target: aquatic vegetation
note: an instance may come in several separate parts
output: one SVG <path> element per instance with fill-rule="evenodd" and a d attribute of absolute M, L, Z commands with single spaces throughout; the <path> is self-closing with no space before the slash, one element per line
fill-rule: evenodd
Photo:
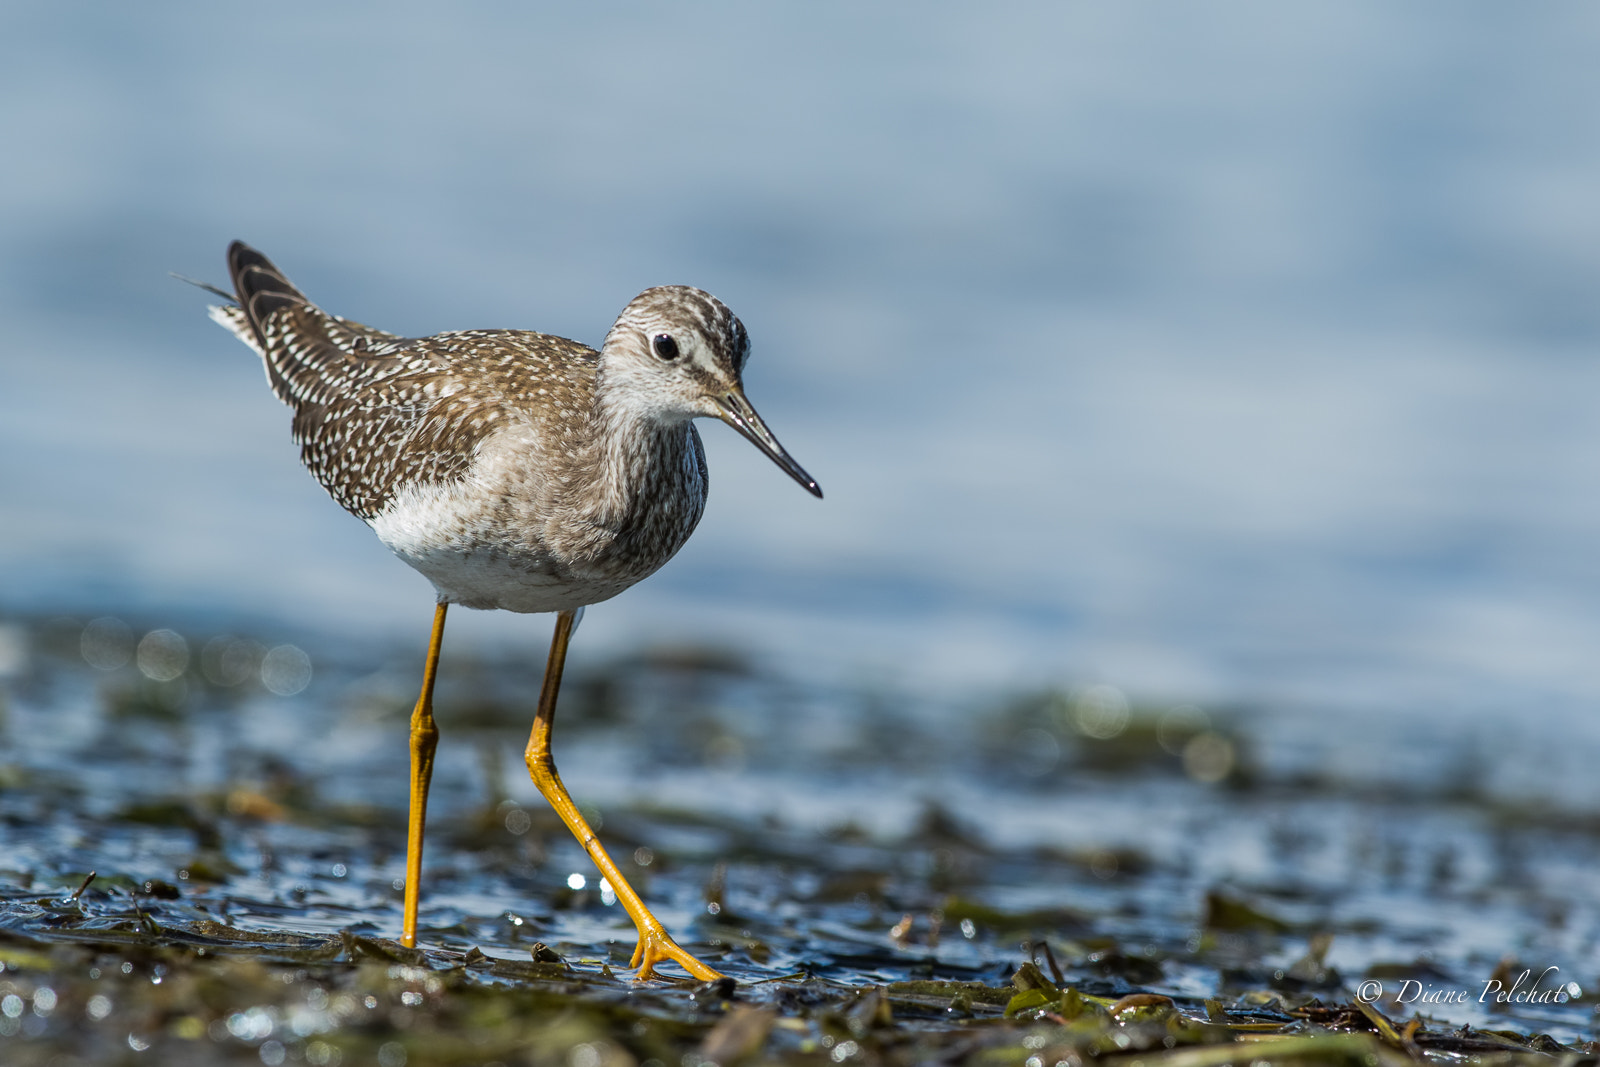
<path fill-rule="evenodd" d="M 1247 714 L 1141 707 L 1105 692 L 1030 695 L 951 712 L 774 676 L 725 654 L 650 653 L 574 671 L 574 747 L 564 771 L 643 893 L 684 931 L 686 946 L 736 981 L 629 983 L 632 924 L 516 769 L 529 666 L 483 654 L 440 682 L 439 835 L 430 862 L 420 950 L 396 943 L 404 849 L 404 675 L 308 640 L 248 638 L 81 619 L 9 622 L 24 653 L 0 684 L 0 1059 L 7 1063 L 524 1064 L 1058 1064 L 1401 1063 L 1423 1058 L 1512 1063 L 1592 1054 L 1594 909 L 1587 892 L 1600 868 L 1596 823 L 1529 804 L 1409 788 L 1359 790 L 1283 775 L 1268 757 L 1272 739 Z M 1233 754 L 1226 775 L 1188 753 L 1204 737 Z M 266 670 L 272 652 L 299 689 Z"/>

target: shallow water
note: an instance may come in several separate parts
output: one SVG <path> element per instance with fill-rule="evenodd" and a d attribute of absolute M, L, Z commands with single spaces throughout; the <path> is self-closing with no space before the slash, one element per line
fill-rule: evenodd
<path fill-rule="evenodd" d="M 1259 712 L 1130 706 L 1107 688 L 1025 694 L 959 709 L 933 708 L 891 690 L 823 686 L 765 672 L 726 652 L 669 647 L 573 673 L 557 723 L 556 754 L 566 780 L 625 870 L 687 947 L 739 982 L 735 993 L 626 982 L 632 927 L 522 772 L 520 752 L 538 674 L 523 659 L 445 661 L 437 702 L 443 736 L 434 785 L 418 955 L 395 946 L 403 867 L 408 650 L 314 648 L 306 688 L 286 697 L 271 692 L 307 682 L 285 634 L 260 641 L 188 628 L 183 636 L 61 618 L 8 622 L 0 806 L 8 846 L 0 874 L 1 982 L 20 1008 L 0 1021 L 0 1042 L 27 1055 L 66 1052 L 90 1060 L 144 1043 L 169 1063 L 233 1059 L 368 1062 L 389 1046 L 454 1062 L 540 1062 L 590 1044 L 625 1062 L 693 1052 L 735 1004 L 773 1008 L 756 1043 L 772 1058 L 827 1056 L 823 1038 L 877 988 L 889 1021 L 854 1031 L 870 1062 L 978 1056 L 971 1026 L 999 1045 L 1029 1038 L 1032 1014 L 1000 1027 L 1019 965 L 1048 945 L 1066 986 L 1112 1000 L 1140 991 L 1167 995 L 1193 1020 L 1269 1021 L 1306 1034 L 1311 1003 L 1347 1004 L 1372 981 L 1390 992 L 1377 1005 L 1402 1026 L 1418 1007 L 1395 996 L 1456 997 L 1430 1007 L 1418 1041 L 1483 1053 L 1460 1027 L 1549 1036 L 1574 1048 L 1593 1038 L 1600 826 L 1590 817 L 1493 791 L 1494 750 L 1468 744 L 1430 756 L 1460 773 L 1437 779 L 1375 764 L 1360 778 L 1340 771 L 1341 729 L 1287 739 Z M 1540 1002 L 1485 1003 L 1486 982 L 1510 987 L 1524 970 L 1543 977 Z M 530 1013 L 498 1031 L 483 1014 Z M 681 1029 L 649 1038 L 642 1017 Z M 511 990 L 513 1008 L 482 996 L 486 989 Z M 462 1051 L 475 1032 L 494 1049 Z"/>

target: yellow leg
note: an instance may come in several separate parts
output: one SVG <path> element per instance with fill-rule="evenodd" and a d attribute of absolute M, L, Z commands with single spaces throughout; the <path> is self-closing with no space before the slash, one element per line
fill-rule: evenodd
<path fill-rule="evenodd" d="M 438 603 L 425 666 L 422 688 L 410 723 L 411 776 L 402 944 L 407 947 L 415 947 L 426 807 L 438 735 L 432 712 L 431 703 L 447 607 L 446 603 Z"/>
<path fill-rule="evenodd" d="M 553 764 L 550 746 L 553 720 L 567 648 L 576 613 L 564 610 L 558 616 L 535 720 L 524 756 L 533 782 L 589 854 L 636 926 L 640 937 L 630 965 L 638 968 L 636 980 L 652 979 L 655 965 L 670 959 L 680 964 L 694 977 L 708 982 L 722 977 L 719 973 L 701 962 L 677 945 L 621 874 L 573 802 Z"/>

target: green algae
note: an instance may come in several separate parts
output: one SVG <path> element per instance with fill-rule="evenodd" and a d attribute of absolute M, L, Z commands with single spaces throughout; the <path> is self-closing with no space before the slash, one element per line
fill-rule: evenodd
<path fill-rule="evenodd" d="M 4 682 L 0 806 L 8 849 L 0 881 L 0 1063 L 559 1064 L 568 1067 L 765 1063 L 1136 1064 L 1395 1063 L 1423 1058 L 1502 1063 L 1575 1062 L 1589 1054 L 1591 991 L 1461 1025 L 1394 1001 L 1400 982 L 1472 988 L 1514 964 L 1441 951 L 1379 910 L 1344 914 L 1338 904 L 1371 883 L 1415 907 L 1431 892 L 1478 906 L 1457 869 L 1427 859 L 1427 879 L 1397 884 L 1393 872 L 1443 847 L 1373 817 L 1377 801 L 1321 784 L 1273 782 L 1241 718 L 1043 695 L 972 712 L 969 731 L 940 749 L 936 730 L 912 744 L 883 693 L 825 692 L 808 697 L 819 709 L 861 703 L 861 734 L 814 738 L 795 726 L 796 687 L 729 656 L 682 651 L 638 656 L 575 671 L 568 738 L 648 787 L 602 797 L 604 839 L 684 944 L 731 980 L 630 982 L 631 932 L 560 825 L 517 780 L 523 692 L 538 681 L 526 663 L 481 657 L 440 687 L 463 698 L 442 725 L 467 756 L 440 767 L 425 876 L 422 948 L 399 946 L 396 876 L 404 851 L 404 703 L 369 672 L 318 659 L 319 687 L 288 701 L 222 671 L 221 656 L 274 643 L 194 634 L 188 645 L 211 650 L 215 679 L 192 666 L 180 701 L 119 669 L 95 674 L 82 664 L 68 623 L 43 623 L 28 670 Z M 1450 850 L 1485 845 L 1536 864 L 1546 843 L 1600 874 L 1589 822 L 1460 793 L 1405 801 L 1451 833 Z M 1238 877 L 1225 857 L 1241 831 L 1260 824 L 1260 841 L 1292 855 L 1348 824 L 1371 836 L 1350 851 L 1357 882 Z M 747 806 L 749 796 L 771 795 L 799 765 L 790 793 L 809 803 L 877 768 L 876 790 L 820 826 Z M 1536 877 L 1507 867 L 1530 892 L 1509 943 L 1535 947 L 1551 920 Z M 1225 740 L 1234 761 L 1222 777 L 1184 757 L 1198 738 Z M 650 775 L 675 761 L 715 785 L 697 794 Z M 1389 999 L 1360 1002 L 1361 982 L 1379 982 Z M 1019 737 L 1056 761 L 1017 756 Z"/>

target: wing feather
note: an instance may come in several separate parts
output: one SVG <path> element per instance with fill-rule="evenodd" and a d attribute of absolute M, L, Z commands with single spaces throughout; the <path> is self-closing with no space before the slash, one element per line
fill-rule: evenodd
<path fill-rule="evenodd" d="M 324 312 L 309 301 L 264 255 L 238 241 L 229 248 L 228 261 L 239 305 L 212 309 L 212 316 L 261 354 L 274 393 L 294 410 L 293 435 L 308 469 L 341 506 L 368 521 L 383 511 L 400 485 L 449 483 L 466 477 L 482 438 L 505 411 L 491 391 L 471 388 L 475 375 L 437 338 L 410 340 Z"/>

